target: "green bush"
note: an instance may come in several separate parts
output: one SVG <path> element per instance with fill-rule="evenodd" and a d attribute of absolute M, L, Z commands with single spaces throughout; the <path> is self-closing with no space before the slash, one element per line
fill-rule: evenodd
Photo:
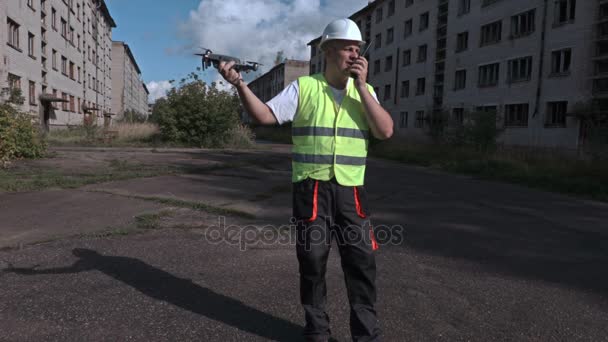
<path fill-rule="evenodd" d="M 498 128 L 497 125 L 499 118 L 495 112 L 474 111 L 474 112 L 465 114 L 463 129 L 464 127 L 464 134 L 465 144 L 472 146 L 479 151 L 484 153 L 496 151 L 498 136 L 502 133 L 502 129 Z"/>
<path fill-rule="evenodd" d="M 179 86 L 171 89 L 168 93 L 166 98 L 158 100 L 155 104 L 151 120 L 158 124 L 162 139 L 168 142 L 200 147 L 223 147 L 229 145 L 233 140 L 233 132 L 238 132 L 240 105 L 240 101 L 235 94 L 219 90 L 214 83 L 210 86 L 198 79 L 198 75 L 192 73 L 188 79 L 182 79 Z"/>
<path fill-rule="evenodd" d="M 6 166 L 11 159 L 22 158 L 37 158 L 43 156 L 46 150 L 46 145 L 41 136 L 39 129 L 32 124 L 30 116 L 19 112 L 9 104 L 0 104 L 0 166 Z"/>

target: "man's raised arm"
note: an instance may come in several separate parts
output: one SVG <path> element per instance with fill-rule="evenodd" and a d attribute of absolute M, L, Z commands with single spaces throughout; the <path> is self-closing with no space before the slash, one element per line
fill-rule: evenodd
<path fill-rule="evenodd" d="M 270 125 L 277 124 L 277 120 L 268 106 L 264 103 L 251 91 L 243 80 L 239 72 L 233 69 L 232 68 L 235 63 L 233 60 L 228 63 L 224 62 L 220 62 L 218 69 L 223 78 L 232 85 L 236 87 L 240 99 L 247 113 L 258 123 L 264 125 Z"/>

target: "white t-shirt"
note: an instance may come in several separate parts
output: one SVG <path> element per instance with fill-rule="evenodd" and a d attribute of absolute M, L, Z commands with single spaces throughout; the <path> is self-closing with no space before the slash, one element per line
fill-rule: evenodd
<path fill-rule="evenodd" d="M 295 117 L 299 101 L 299 85 L 297 80 L 291 83 L 282 91 L 269 101 L 265 103 L 271 110 L 279 124 L 281 124 L 292 121 Z M 333 98 L 339 106 L 346 94 L 347 87 L 343 89 L 339 89 L 329 86 L 333 94 Z M 372 90 L 371 94 L 377 102 L 378 100 L 376 94 Z M 349 78 L 349 82 L 353 81 Z"/>

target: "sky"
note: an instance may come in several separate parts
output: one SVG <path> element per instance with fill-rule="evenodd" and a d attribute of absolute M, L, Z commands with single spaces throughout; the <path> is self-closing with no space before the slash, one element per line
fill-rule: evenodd
<path fill-rule="evenodd" d="M 283 51 L 286 58 L 308 60 L 310 55 L 308 42 L 321 35 L 323 28 L 333 19 L 349 16 L 367 5 L 368 0 L 155 0 L 105 0 L 117 26 L 113 31 L 113 40 L 123 41 L 129 45 L 142 72 L 142 77 L 150 92 L 150 103 L 162 97 L 171 86 L 169 80 L 179 80 L 200 66 L 200 58 L 192 55 L 203 47 L 210 49 L 215 53 L 226 54 L 250 61 L 263 63 L 257 73 L 248 73 L 244 79 L 250 80 L 270 69 L 278 52 Z M 206 82 L 217 82 L 220 87 L 228 87 L 219 83 L 221 77 L 214 68 L 205 71 L 202 75 Z"/>

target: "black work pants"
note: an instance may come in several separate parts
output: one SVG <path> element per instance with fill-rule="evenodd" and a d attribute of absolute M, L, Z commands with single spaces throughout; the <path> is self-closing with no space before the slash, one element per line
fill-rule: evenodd
<path fill-rule="evenodd" d="M 320 181 L 309 179 L 293 184 L 293 215 L 297 223 L 297 243 L 296 247 L 300 273 L 300 296 L 305 313 L 306 325 L 303 333 L 308 340 L 322 339 L 330 336 L 329 318 L 325 310 L 327 289 L 325 280 L 326 266 L 332 239 L 336 241 L 338 246 L 350 305 L 350 329 L 354 341 L 379 341 L 379 329 L 374 306 L 376 299 L 376 289 L 375 284 L 376 268 L 374 252 L 377 246 L 370 220 L 367 197 L 363 187 L 341 186 L 333 179 L 329 181 Z"/>

